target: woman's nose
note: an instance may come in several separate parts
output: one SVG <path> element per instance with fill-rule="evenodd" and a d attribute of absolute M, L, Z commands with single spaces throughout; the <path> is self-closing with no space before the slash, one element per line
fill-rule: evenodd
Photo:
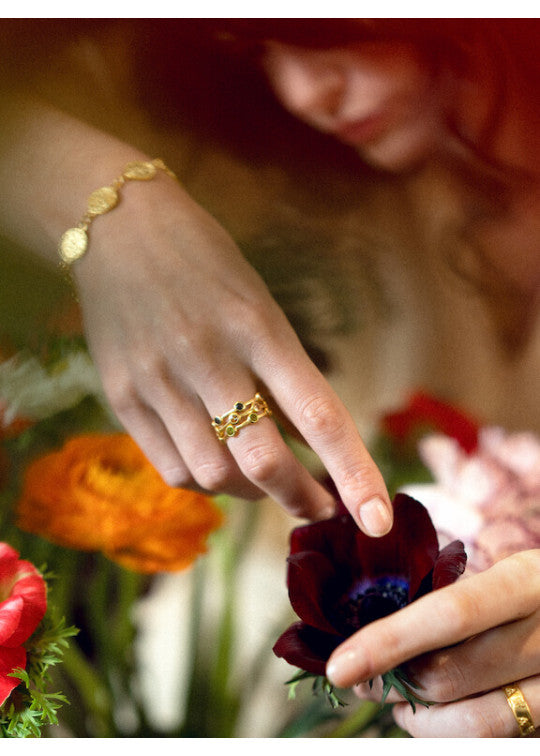
<path fill-rule="evenodd" d="M 268 56 L 265 67 L 272 85 L 283 106 L 297 116 L 309 122 L 319 121 L 335 114 L 340 106 L 344 91 L 345 81 L 343 72 L 336 66 L 320 65 L 311 59 L 309 52 L 296 54 L 283 50 L 278 51 L 274 50 Z"/>

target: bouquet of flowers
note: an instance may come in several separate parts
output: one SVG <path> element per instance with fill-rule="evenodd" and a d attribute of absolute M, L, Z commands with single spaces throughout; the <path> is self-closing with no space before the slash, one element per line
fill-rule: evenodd
<path fill-rule="evenodd" d="M 224 510 L 209 497 L 167 486 L 130 437 L 116 427 L 103 396 L 95 370 L 80 339 L 55 341 L 46 359 L 18 354 L 0 364 L 0 463 L 2 536 L 8 541 L 0 546 L 0 719 L 3 735 L 15 737 L 39 736 L 44 725 L 58 724 L 58 708 L 69 699 L 72 706 L 63 710 L 63 727 L 74 736 L 110 736 L 129 731 L 115 720 L 119 700 L 139 714 L 139 727 L 145 727 L 140 701 L 130 679 L 133 673 L 133 608 L 156 574 L 186 570 L 207 550 L 209 534 L 223 526 Z M 44 566 L 39 571 L 31 562 L 21 559 L 11 544 Z M 63 684 L 64 693 L 51 693 L 48 688 L 55 682 Z M 52 678 L 50 668 L 62 661 Z"/>
<path fill-rule="evenodd" d="M 384 416 L 372 451 L 395 498 L 396 528 L 375 547 L 355 529 L 336 497 L 336 517 L 293 530 L 288 567 L 288 594 L 299 621 L 283 632 L 290 618 L 284 574 L 284 554 L 274 548 L 271 571 L 256 540 L 261 510 L 252 504 L 168 487 L 110 413 L 94 367 L 81 337 L 54 337 L 40 356 L 19 352 L 0 361 L 0 734 L 5 737 L 55 737 L 55 724 L 66 737 L 235 737 L 247 733 L 259 695 L 274 716 L 263 731 L 269 736 L 392 737 L 405 735 L 392 723 L 388 707 L 351 701 L 346 691 L 331 691 L 323 676 L 324 661 L 333 648 L 358 627 L 458 578 L 469 556 L 467 569 L 481 569 L 510 551 L 539 545 L 540 441 L 531 434 L 506 434 L 502 429 L 486 429 L 456 409 L 424 394 L 415 395 L 404 409 Z M 167 622 L 160 613 L 159 652 L 148 656 L 148 637 L 158 599 L 179 613 Z M 296 700 L 281 706 L 282 657 L 302 671 L 290 685 Z M 304 695 L 297 684 L 309 675 L 334 705 L 327 709 L 324 699 Z M 414 705 L 418 702 L 407 680 L 396 669 L 386 682 L 405 691 Z M 172 715 L 157 721 L 156 700 L 169 702 Z M 245 645 L 256 617 L 258 634 L 247 656 Z M 175 645 L 182 629 L 182 646 Z"/>

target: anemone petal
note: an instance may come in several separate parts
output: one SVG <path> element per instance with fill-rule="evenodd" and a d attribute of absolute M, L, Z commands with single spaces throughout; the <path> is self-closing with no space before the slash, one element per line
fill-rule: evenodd
<path fill-rule="evenodd" d="M 315 551 L 326 555 L 333 564 L 349 563 L 355 551 L 355 538 L 358 528 L 349 513 L 343 508 L 340 513 L 331 518 L 296 528 L 292 532 L 290 542 L 290 554 L 307 551 Z"/>
<path fill-rule="evenodd" d="M 326 663 L 331 654 L 345 639 L 341 636 L 331 635 L 298 621 L 292 625 L 282 634 L 273 647 L 273 651 L 277 657 L 283 658 L 290 664 L 312 674 L 325 676 Z"/>
<path fill-rule="evenodd" d="M 433 578 L 432 582 L 434 590 L 445 586 L 455 582 L 460 575 L 464 572 L 466 566 L 467 558 L 463 543 L 459 540 L 455 540 L 442 549 L 436 561 L 433 572 Z"/>
<path fill-rule="evenodd" d="M 291 555 L 288 559 L 288 572 L 287 576 L 289 596 L 291 604 L 298 617 L 308 624 L 321 630 L 333 633 L 337 632 L 324 614 L 325 599 L 336 576 L 336 569 L 328 557 L 312 550 Z"/>

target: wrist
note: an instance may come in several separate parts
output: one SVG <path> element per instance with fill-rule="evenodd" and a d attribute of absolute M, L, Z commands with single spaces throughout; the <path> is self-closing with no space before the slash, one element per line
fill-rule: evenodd
<path fill-rule="evenodd" d="M 141 151 L 38 100 L 22 98 L 4 104 L 1 112 L 3 119 L 0 137 L 0 186 L 5 188 L 0 205 L 0 222 L 4 234 L 19 245 L 30 249 L 51 261 L 56 261 L 58 240 L 65 230 L 76 223 L 84 211 L 87 196 L 97 187 L 104 185 L 121 172 L 124 165 L 131 160 L 145 160 L 149 158 Z"/>
<path fill-rule="evenodd" d="M 88 248 L 90 227 L 98 217 L 114 210 L 120 201 L 125 186 L 131 181 L 151 181 L 162 171 L 173 179 L 177 178 L 161 159 L 157 158 L 152 160 L 142 161 L 132 161 L 125 165 L 121 173 L 110 183 L 92 191 L 88 197 L 85 212 L 81 217 L 77 225 L 71 227 L 64 232 L 59 243 L 58 250 L 62 263 L 69 266 L 86 254 Z"/>
<path fill-rule="evenodd" d="M 131 276 L 147 275 L 149 260 L 156 253 L 164 227 L 169 230 L 171 218 L 175 218 L 185 207 L 185 218 L 189 217 L 192 200 L 175 177 L 164 170 L 158 170 L 151 181 L 131 180 L 122 186 L 118 203 L 109 211 L 94 218 L 88 231 L 88 244 L 86 252 L 69 266 L 69 271 L 79 290 L 84 289 L 98 294 L 101 286 L 117 285 Z M 57 260 L 62 268 L 61 258 L 57 253 Z M 178 219 L 175 225 L 182 225 L 182 221 Z"/>

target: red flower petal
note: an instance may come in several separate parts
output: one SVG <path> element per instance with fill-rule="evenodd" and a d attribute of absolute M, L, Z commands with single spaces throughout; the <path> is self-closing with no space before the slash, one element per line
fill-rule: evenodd
<path fill-rule="evenodd" d="M 332 635 L 311 627 L 302 622 L 298 622 L 289 627 L 280 637 L 272 649 L 278 657 L 283 658 L 290 664 L 312 674 L 324 676 L 327 661 L 331 654 L 345 639 L 341 636 Z"/>
<path fill-rule="evenodd" d="M 358 529 L 349 513 L 338 504 L 338 514 L 330 519 L 295 529 L 292 534 L 288 571 L 288 585 L 291 604 L 302 621 L 291 626 L 274 645 L 274 653 L 299 668 L 317 675 L 324 675 L 325 663 L 334 649 L 355 630 L 385 613 L 393 611 L 423 594 L 454 581 L 463 571 L 466 559 L 463 544 L 456 542 L 439 553 L 438 537 L 427 510 L 420 502 L 401 492 L 394 499 L 394 525 L 389 534 L 378 539 L 370 538 Z"/>
<path fill-rule="evenodd" d="M 387 414 L 382 421 L 383 429 L 398 441 L 405 442 L 414 434 L 437 431 L 456 439 L 460 445 L 467 453 L 471 453 L 477 448 L 478 440 L 478 423 L 464 412 L 426 393 L 418 392 L 411 396 L 406 407 L 402 410 Z"/>
<path fill-rule="evenodd" d="M 47 608 L 47 591 L 46 584 L 42 576 L 32 564 L 23 560 L 19 560 L 17 566 L 16 581 L 12 590 L 12 596 L 22 599 L 24 606 L 18 628 L 9 641 L 10 646 L 19 645 L 30 637 L 42 620 Z"/>
<path fill-rule="evenodd" d="M 460 575 L 464 572 L 467 560 L 467 556 L 464 548 L 464 544 L 460 541 L 456 540 L 442 549 L 437 559 L 433 572 L 433 590 L 446 586 L 456 581 Z"/>
<path fill-rule="evenodd" d="M 396 533 L 397 547 L 401 552 L 400 556 L 404 563 L 409 565 L 409 597 L 413 598 L 423 578 L 432 568 L 439 552 L 438 539 L 436 531 L 426 508 L 416 500 L 404 494 L 400 493 L 394 497 L 394 510 L 395 524 L 392 531 Z"/>
<path fill-rule="evenodd" d="M 13 576 L 16 571 L 19 554 L 10 546 L 6 543 L 0 541 L 0 596 L 5 592 L 8 595 L 13 582 Z"/>
<path fill-rule="evenodd" d="M 10 645 L 10 641 L 19 626 L 24 608 L 24 600 L 20 597 L 13 597 L 8 599 L 0 604 L 0 645 Z"/>
<path fill-rule="evenodd" d="M 409 600 L 415 595 L 424 577 L 431 572 L 439 551 L 437 535 L 428 512 L 422 504 L 405 494 L 396 494 L 393 502 L 394 510 L 394 524 L 391 531 L 386 536 L 376 539 L 368 537 L 360 531 L 356 531 L 357 557 L 355 571 L 367 577 L 390 576 L 403 576 L 409 584 Z"/>
<path fill-rule="evenodd" d="M 312 551 L 321 553 L 326 555 L 332 564 L 349 563 L 356 549 L 355 535 L 359 529 L 347 510 L 342 504 L 338 514 L 331 518 L 295 528 L 291 535 L 290 551 L 291 555 L 299 552 Z"/>
<path fill-rule="evenodd" d="M 0 597 L 5 599 L 0 602 L 0 644 L 12 648 L 19 646 L 32 634 L 44 616 L 47 605 L 47 594 L 45 581 L 37 569 L 30 562 L 18 559 L 19 555 L 12 547 L 5 543 L 0 543 Z"/>
<path fill-rule="evenodd" d="M 291 555 L 288 560 L 288 571 L 287 578 L 290 602 L 297 615 L 306 623 L 321 630 L 332 633 L 336 632 L 332 625 L 324 615 L 324 598 L 331 590 L 331 581 L 336 575 L 336 568 L 325 555 L 314 551 L 307 551 Z"/>
<path fill-rule="evenodd" d="M 4 703 L 14 688 L 20 684 L 20 680 L 9 676 L 9 673 L 13 672 L 16 668 L 20 668 L 24 669 L 26 665 L 26 652 L 24 648 L 20 646 L 15 648 L 0 648 L 0 706 Z"/>

